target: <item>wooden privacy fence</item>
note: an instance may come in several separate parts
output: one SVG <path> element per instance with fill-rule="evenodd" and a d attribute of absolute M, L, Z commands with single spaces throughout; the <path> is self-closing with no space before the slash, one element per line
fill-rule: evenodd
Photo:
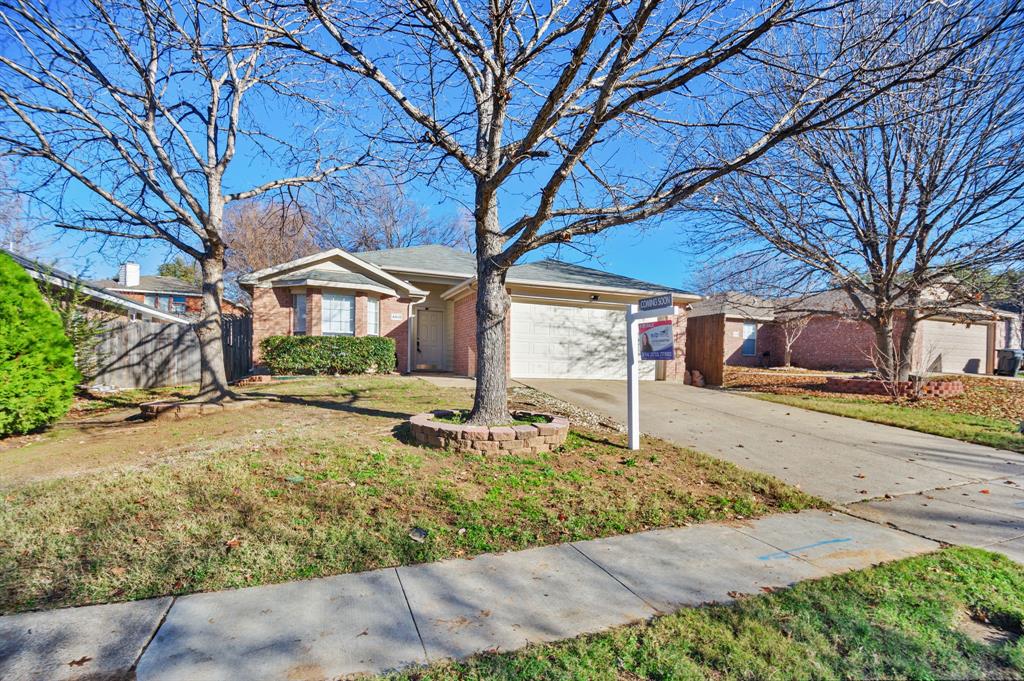
<path fill-rule="evenodd" d="M 103 335 L 98 350 L 100 370 L 89 384 L 114 385 L 121 389 L 172 386 L 199 382 L 201 365 L 199 343 L 192 325 L 167 323 L 132 321 L 116 321 L 111 324 Z M 232 381 L 247 375 L 251 367 L 252 345 L 252 317 L 224 317 L 223 324 L 225 362 L 228 380 Z"/>
<path fill-rule="evenodd" d="M 725 314 L 691 317 L 687 319 L 685 347 L 685 364 L 688 371 L 696 370 L 701 372 L 707 385 L 720 386 L 724 383 L 725 321 Z"/>

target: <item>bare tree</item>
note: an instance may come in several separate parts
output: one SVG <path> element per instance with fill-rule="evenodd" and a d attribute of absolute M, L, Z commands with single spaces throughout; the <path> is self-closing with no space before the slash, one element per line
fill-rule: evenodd
<path fill-rule="evenodd" d="M 947 67 L 933 79 L 905 82 L 884 92 L 834 126 L 791 139 L 721 183 L 712 196 L 698 206 L 711 212 L 714 235 L 703 234 L 714 248 L 750 259 L 787 260 L 793 274 L 825 283 L 846 293 L 856 318 L 868 322 L 874 330 L 873 360 L 884 380 L 905 381 L 913 369 L 915 336 L 920 321 L 979 299 L 983 282 L 969 273 L 1005 267 L 1024 258 L 1024 37 L 1016 7 L 1002 29 L 954 54 Z M 764 100 L 765 110 L 786 110 L 794 77 L 786 74 L 765 88 L 777 94 Z M 919 55 L 933 43 L 930 30 L 908 32 L 900 49 Z M 800 74 L 808 67 L 807 49 L 799 49 L 788 60 L 789 73 Z M 965 39 L 973 29 L 965 25 L 955 29 Z"/>
<path fill-rule="evenodd" d="M 775 314 L 775 325 L 781 335 L 781 339 L 783 347 L 783 367 L 792 367 L 792 349 L 796 342 L 806 329 L 812 319 L 812 315 L 805 313 L 781 310 Z"/>
<path fill-rule="evenodd" d="M 477 279 L 477 387 L 471 423 L 507 421 L 505 320 L 510 304 L 505 282 L 508 269 L 528 252 L 627 224 L 639 225 L 661 216 L 710 184 L 756 160 L 784 140 L 837 121 L 880 93 L 904 82 L 928 77 L 944 59 L 971 41 L 950 29 L 973 19 L 973 3 L 871 0 L 855 2 L 768 0 L 758 3 L 718 0 L 563 1 L 540 5 L 528 0 L 389 0 L 370 6 L 307 0 L 304 7 L 326 28 L 330 41 L 311 41 L 278 22 L 249 16 L 247 20 L 277 32 L 278 43 L 296 48 L 367 84 L 380 105 L 366 108 L 385 118 L 385 140 L 407 150 L 439 190 L 461 191 L 465 204 L 473 207 Z M 741 74 L 782 72 L 788 38 L 827 35 L 782 111 L 765 112 L 756 81 Z M 920 29 L 930 36 L 917 55 L 898 49 L 908 31 Z M 1002 18 L 980 22 L 982 33 L 1000 24 Z M 756 124 L 740 113 L 752 110 L 764 113 Z"/>
<path fill-rule="evenodd" d="M 279 264 L 317 252 L 320 248 L 317 238 L 317 223 L 311 212 L 295 202 L 253 200 L 238 203 L 229 207 L 225 214 L 226 272 L 227 284 L 235 294 L 245 295 L 235 282 L 242 275 Z"/>
<path fill-rule="evenodd" d="M 340 191 L 320 192 L 312 205 L 316 241 L 324 248 L 339 247 L 347 250 L 360 251 L 399 248 L 425 244 L 440 244 L 460 248 L 470 248 L 472 239 L 471 217 L 461 213 L 449 219 L 439 219 L 431 216 L 425 207 L 411 198 L 402 184 L 380 172 L 365 171 Z"/>
<path fill-rule="evenodd" d="M 21 188 L 54 212 L 56 225 L 88 234 L 135 241 L 162 240 L 199 262 L 202 272 L 203 306 L 196 328 L 202 355 L 201 399 L 220 399 L 228 394 L 221 339 L 221 308 L 225 251 L 224 214 L 227 204 L 320 181 L 352 164 L 326 160 L 316 144 L 319 134 L 289 143 L 280 137 L 280 124 L 263 129 L 250 111 L 256 105 L 270 109 L 287 104 L 290 121 L 317 122 L 318 103 L 313 94 L 319 77 L 291 51 L 274 50 L 267 32 L 230 20 L 225 0 L 172 2 L 165 0 L 90 0 L 80 3 L 47 3 L 40 0 L 3 0 L 0 4 L 0 32 L 6 48 L 0 56 L 0 153 L 25 159 L 22 169 L 36 175 Z M 251 184 L 243 185 L 228 170 L 242 165 Z M 303 19 L 286 25 L 294 34 L 307 37 Z"/>

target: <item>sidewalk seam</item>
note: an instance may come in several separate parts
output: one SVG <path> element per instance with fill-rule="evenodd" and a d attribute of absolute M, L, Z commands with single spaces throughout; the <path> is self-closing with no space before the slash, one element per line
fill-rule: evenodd
<path fill-rule="evenodd" d="M 413 610 L 400 575 L 398 567 L 395 567 L 394 571 L 397 578 L 411 618 L 423 651 L 424 653 L 424 659 L 427 664 L 430 664 L 430 659 Z"/>
<path fill-rule="evenodd" d="M 575 542 L 569 542 L 569 545 L 587 560 L 610 577 L 646 605 L 651 608 L 657 614 L 667 614 L 655 605 L 643 597 L 631 588 L 615 575 L 577 546 Z"/>
<path fill-rule="evenodd" d="M 133 678 L 135 678 L 138 666 L 142 658 L 152 643 L 158 633 L 163 626 L 171 610 L 175 605 L 178 597 L 172 594 L 170 602 L 164 611 L 149 637 L 143 645 L 138 655 L 135 659 L 130 669 Z"/>

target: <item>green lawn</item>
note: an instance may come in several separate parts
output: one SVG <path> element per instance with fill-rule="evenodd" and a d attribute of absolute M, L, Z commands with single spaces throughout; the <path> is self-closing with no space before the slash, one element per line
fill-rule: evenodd
<path fill-rule="evenodd" d="M 820 507 L 825 504 L 777 480 L 659 440 L 645 439 L 640 453 L 626 450 L 621 434 L 575 429 L 560 452 L 536 456 L 483 456 L 417 447 L 404 439 L 402 423 L 409 414 L 436 408 L 461 408 L 472 402 L 468 390 L 442 389 L 416 379 L 354 377 L 295 381 L 252 390 L 279 400 L 266 406 L 183 421 L 66 423 L 43 439 L 32 438 L 0 452 L 0 481 L 25 480 L 0 489 L 0 612 L 114 601 L 277 582 L 639 531 L 661 526 L 755 516 L 780 510 Z M 422 543 L 409 538 L 413 527 L 429 531 Z"/>
<path fill-rule="evenodd" d="M 1024 453 L 1024 436 L 1018 431 L 1019 425 L 1009 420 L 917 407 L 912 408 L 895 404 L 865 400 L 804 395 L 788 395 L 765 393 L 750 393 L 755 397 L 769 401 L 827 413 L 900 427 L 1018 452 Z"/>
<path fill-rule="evenodd" d="M 612 681 L 646 679 L 768 680 L 773 679 L 1024 679 L 1024 637 L 1012 642 L 982 643 L 965 633 L 963 622 L 984 618 L 1019 637 L 1024 619 L 1024 567 L 1001 556 L 974 549 L 956 548 L 867 570 L 805 583 L 770 594 L 744 598 L 732 605 L 687 609 L 651 622 L 555 644 L 532 647 L 516 653 L 484 655 L 464 663 L 449 663 L 399 674 L 395 679 L 438 681 L 462 679 L 587 679 Z"/>

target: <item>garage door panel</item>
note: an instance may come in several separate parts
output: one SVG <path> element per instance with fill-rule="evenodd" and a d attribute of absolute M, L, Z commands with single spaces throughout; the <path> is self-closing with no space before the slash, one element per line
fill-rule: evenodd
<path fill-rule="evenodd" d="M 526 378 L 554 377 L 569 378 L 624 379 L 626 371 L 625 313 L 614 310 L 513 302 L 511 319 L 511 372 L 513 377 Z M 641 378 L 654 379 L 655 362 L 640 362 Z"/>
<path fill-rule="evenodd" d="M 973 324 L 968 326 L 963 323 L 957 323 L 935 320 L 922 321 L 920 332 L 922 336 L 922 363 L 927 370 L 936 372 L 957 373 L 985 373 L 987 369 L 988 341 L 988 326 L 984 324 Z"/>

